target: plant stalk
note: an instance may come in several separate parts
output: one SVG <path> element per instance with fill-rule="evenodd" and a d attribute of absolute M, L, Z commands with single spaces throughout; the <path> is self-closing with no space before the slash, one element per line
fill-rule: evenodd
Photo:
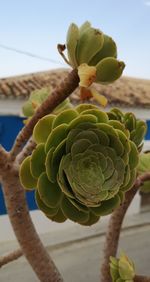
<path fill-rule="evenodd" d="M 0 147 L 0 175 L 2 183 L 2 187 L 6 206 L 9 217 L 14 231 L 23 253 L 37 275 L 40 281 L 45 282 L 58 282 L 63 281 L 61 276 L 58 270 L 47 252 L 44 247 L 36 231 L 32 222 L 26 202 L 25 193 L 19 181 L 18 168 L 18 161 L 21 161 L 31 148 L 33 144 L 29 142 L 26 148 L 22 152 L 22 149 L 32 134 L 33 129 L 35 125 L 40 118 L 54 110 L 54 108 L 62 102 L 75 90 L 79 83 L 79 79 L 78 75 L 77 70 L 72 70 L 68 75 L 64 81 L 60 83 L 60 84 L 37 110 L 35 114 L 24 127 L 20 132 L 17 137 L 10 153 L 6 153 L 2 147 Z M 20 152 L 19 160 L 16 159 L 16 158 Z"/>
<path fill-rule="evenodd" d="M 13 251 L 8 254 L 1 257 L 0 258 L 0 268 L 5 265 L 15 260 L 16 260 L 22 256 L 23 254 L 21 249 L 16 249 L 18 250 Z"/>
<path fill-rule="evenodd" d="M 134 279 L 134 282 L 150 282 L 150 277 L 148 277 L 140 275 L 136 275 Z"/>
<path fill-rule="evenodd" d="M 121 206 L 114 211 L 111 216 L 109 222 L 108 228 L 107 230 L 105 243 L 103 252 L 104 256 L 103 262 L 101 268 L 101 282 L 111 282 L 112 280 L 110 274 L 110 266 L 109 268 L 110 256 L 116 257 L 120 235 L 122 224 L 127 211 L 139 188 L 144 181 L 150 180 L 150 173 L 145 173 L 137 178 L 134 185 L 126 194 L 125 200 L 121 205 Z"/>
<path fill-rule="evenodd" d="M 26 202 L 24 190 L 22 188 L 19 182 L 18 172 L 13 165 L 8 164 L 7 168 L 3 174 L 2 181 L 3 192 L 6 206 L 9 217 L 14 231 L 20 245 L 23 253 L 32 267 L 41 282 L 58 282 L 63 281 L 61 276 L 55 265 L 44 247 L 35 229 L 30 216 Z"/>

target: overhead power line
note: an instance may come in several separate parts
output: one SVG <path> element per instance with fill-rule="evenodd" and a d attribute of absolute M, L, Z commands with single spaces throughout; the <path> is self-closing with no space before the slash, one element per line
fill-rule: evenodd
<path fill-rule="evenodd" d="M 35 54 L 34 54 L 30 52 L 25 51 L 11 47 L 0 43 L 0 48 L 2 48 L 6 50 L 12 51 L 17 53 L 31 57 L 44 61 L 47 61 L 52 63 L 61 65 L 65 66 L 65 64 L 64 64 L 59 61 L 55 60 L 45 57 Z"/>

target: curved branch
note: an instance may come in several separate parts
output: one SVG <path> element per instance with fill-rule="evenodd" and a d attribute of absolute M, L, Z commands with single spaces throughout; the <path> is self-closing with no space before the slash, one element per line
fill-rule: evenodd
<path fill-rule="evenodd" d="M 138 176 L 132 189 L 131 189 L 126 193 L 126 197 L 125 200 L 122 205 L 113 212 L 110 219 L 106 235 L 106 237 L 104 249 L 104 258 L 101 269 L 101 282 L 111 282 L 110 271 L 109 263 L 110 259 L 110 256 L 116 256 L 119 241 L 120 233 L 122 225 L 124 218 L 129 206 L 131 203 L 139 188 L 144 181 L 150 180 L 150 172 L 147 172 L 142 175 Z"/>
<path fill-rule="evenodd" d="M 3 171 L 5 171 L 5 167 L 6 161 L 8 157 L 8 154 L 2 146 L 1 144 L 0 147 L 0 178 L 2 175 Z"/>
<path fill-rule="evenodd" d="M 37 110 L 35 114 L 23 128 L 18 135 L 10 153 L 11 157 L 11 160 L 14 160 L 21 150 L 25 143 L 30 137 L 32 134 L 33 129 L 38 120 L 45 115 L 48 114 L 53 111 L 56 106 L 57 106 L 67 98 L 77 87 L 79 83 L 79 79 L 78 74 L 76 69 L 73 69 L 68 75 L 64 81 L 60 83 L 60 84 L 42 104 Z"/>
<path fill-rule="evenodd" d="M 2 179 L 2 187 L 6 206 L 11 223 L 16 236 L 21 247 L 22 251 L 38 277 L 41 282 L 58 282 L 62 281 L 61 276 L 54 263 L 47 252 L 42 243 L 35 229 L 30 216 L 26 202 L 25 195 L 24 191 L 20 185 L 19 181 L 18 172 L 16 169 L 14 164 L 9 163 L 6 165 L 6 169 Z"/>
<path fill-rule="evenodd" d="M 45 115 L 49 113 L 58 105 L 68 97 L 75 89 L 79 83 L 79 79 L 78 75 L 77 70 L 73 70 L 60 85 L 60 86 L 56 88 L 42 105 L 38 109 L 35 114 L 19 133 L 13 146 L 12 149 L 8 155 L 8 160 L 5 165 L 5 170 L 2 176 L 2 185 L 4 196 L 5 202 L 10 220 L 14 230 L 16 236 L 21 246 L 23 252 L 39 279 L 43 282 L 55 282 L 62 281 L 61 276 L 55 265 L 45 249 L 35 229 L 31 220 L 26 202 L 25 197 L 24 191 L 20 184 L 19 179 L 18 172 L 18 162 L 23 159 L 24 155 L 28 154 L 32 146 L 30 142 L 29 142 L 19 157 L 18 155 L 32 134 L 33 129 L 38 120 Z M 18 161 L 17 163 L 16 159 L 17 155 L 18 157 Z"/>
<path fill-rule="evenodd" d="M 24 159 L 31 154 L 33 150 L 36 146 L 36 143 L 31 139 L 33 138 L 30 138 L 27 143 L 22 150 L 17 156 L 17 163 L 20 164 L 21 164 Z"/>
<path fill-rule="evenodd" d="M 18 259 L 19 258 L 23 255 L 23 253 L 21 249 L 16 249 L 18 250 L 13 251 L 6 255 L 2 257 L 0 257 L 0 268 L 6 264 L 7 264 L 13 261 Z"/>
<path fill-rule="evenodd" d="M 139 275 L 136 275 L 134 279 L 134 282 L 150 282 L 150 277 L 143 276 Z"/>

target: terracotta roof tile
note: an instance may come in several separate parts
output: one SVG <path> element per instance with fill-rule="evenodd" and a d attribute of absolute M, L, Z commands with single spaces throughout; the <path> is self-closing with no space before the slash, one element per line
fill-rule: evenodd
<path fill-rule="evenodd" d="M 123 77 L 114 83 L 106 86 L 102 85 L 95 84 L 95 88 L 102 94 L 106 96 L 108 100 L 110 105 L 119 105 L 131 107 L 141 107 L 150 108 L 150 80 L 138 79 L 127 77 Z M 30 92 L 36 89 L 39 89 L 43 87 L 51 85 L 52 88 L 56 87 L 59 83 L 67 75 L 68 71 L 67 69 L 57 69 L 59 70 L 54 70 L 36 73 L 32 74 L 0 79 L 0 98 L 5 96 L 6 98 L 11 97 L 17 98 L 18 97 L 25 98 L 29 96 Z M 80 99 L 79 95 L 79 91 L 78 89 L 70 96 L 73 103 L 77 103 Z"/>

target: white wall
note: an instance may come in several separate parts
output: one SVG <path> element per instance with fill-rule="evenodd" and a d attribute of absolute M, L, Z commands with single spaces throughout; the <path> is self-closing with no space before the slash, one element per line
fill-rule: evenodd
<path fill-rule="evenodd" d="M 21 110 L 23 103 L 24 105 L 25 100 L 19 98 L 15 99 L 6 99 L 2 98 L 4 99 L 0 99 L 0 115 L 6 114 L 19 115 L 21 114 Z M 143 119 L 146 120 L 150 120 L 150 109 L 139 108 L 123 107 L 118 107 L 124 112 L 133 112 L 137 118 Z M 109 106 L 104 109 L 104 110 L 108 111 L 115 106 L 111 107 Z"/>
<path fill-rule="evenodd" d="M 47 233 L 51 233 L 56 231 L 60 232 L 63 230 L 67 229 L 67 230 L 72 228 L 76 224 L 68 219 L 66 222 L 62 223 L 56 223 L 46 218 L 46 217 L 41 211 L 37 210 L 35 211 L 31 211 L 30 213 L 35 226 L 37 231 L 40 235 Z M 1 216 L 0 217 L 0 243 L 3 242 L 15 240 L 15 236 L 10 223 L 9 219 L 7 215 L 3 215 Z M 140 196 L 137 194 L 134 199 L 127 213 L 129 215 L 138 214 L 140 210 Z M 101 223 L 103 222 L 107 222 L 110 216 L 106 216 L 101 218 Z M 77 224 L 76 225 L 77 226 L 81 226 Z"/>
<path fill-rule="evenodd" d="M 11 99 L 0 99 L 0 115 L 9 115 L 7 114 L 14 115 L 21 115 L 21 110 L 23 105 L 25 101 L 26 100 L 17 99 L 13 99 L 13 98 Z"/>

